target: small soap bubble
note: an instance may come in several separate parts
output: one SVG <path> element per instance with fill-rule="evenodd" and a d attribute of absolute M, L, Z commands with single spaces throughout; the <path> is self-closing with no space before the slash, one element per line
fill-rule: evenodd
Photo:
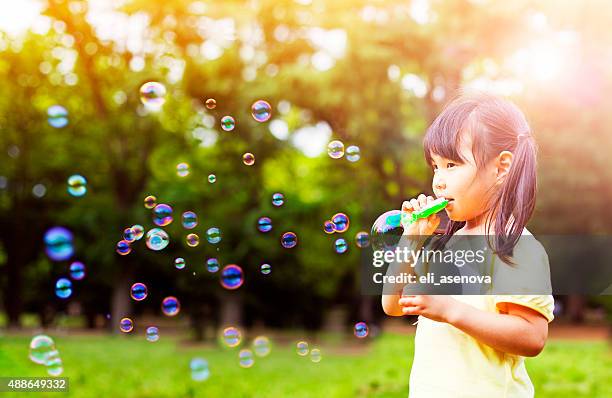
<path fill-rule="evenodd" d="M 69 177 L 67 181 L 67 190 L 69 194 L 75 197 L 82 197 L 87 191 L 87 183 L 86 178 L 80 175 L 76 174 Z"/>
<path fill-rule="evenodd" d="M 212 184 L 216 182 L 217 179 L 215 174 L 210 174 L 208 177 L 208 182 Z"/>
<path fill-rule="evenodd" d="M 186 241 L 187 245 L 191 247 L 195 247 L 199 245 L 199 237 L 198 235 L 194 233 L 191 233 L 186 236 Z"/>
<path fill-rule="evenodd" d="M 134 235 L 134 239 L 136 240 L 140 240 L 144 235 L 144 228 L 142 225 L 136 224 L 131 227 L 132 231 Z"/>
<path fill-rule="evenodd" d="M 268 217 L 262 217 L 258 219 L 258 222 L 257 227 L 260 232 L 265 232 L 263 233 L 269 232 L 272 228 L 272 220 Z"/>
<path fill-rule="evenodd" d="M 313 363 L 319 363 L 321 360 L 322 359 L 320 349 L 316 348 L 315 348 L 311 350 L 310 354 L 310 358 Z"/>
<path fill-rule="evenodd" d="M 147 341 L 151 342 L 155 342 L 159 340 L 159 332 L 158 328 L 154 326 L 151 326 L 146 328 L 146 337 Z"/>
<path fill-rule="evenodd" d="M 55 377 L 60 376 L 63 372 L 63 363 L 61 359 L 57 350 L 53 350 L 49 355 L 44 365 L 46 366 L 48 374 Z"/>
<path fill-rule="evenodd" d="M 332 221 L 328 220 L 327 219 L 324 223 L 324 232 L 328 234 L 333 234 L 335 231 L 335 225 Z"/>
<path fill-rule="evenodd" d="M 284 195 L 281 193 L 274 193 L 272 196 L 272 203 L 275 207 L 279 207 L 283 205 L 284 203 Z"/>
<path fill-rule="evenodd" d="M 145 299 L 147 297 L 148 293 L 146 285 L 143 283 L 137 282 L 132 285 L 130 291 L 131 298 L 135 300 L 136 301 L 141 301 Z"/>
<path fill-rule="evenodd" d="M 70 277 L 74 280 L 80 280 L 84 279 L 85 275 L 85 266 L 82 262 L 76 261 L 71 264 L 69 269 L 70 271 Z"/>
<path fill-rule="evenodd" d="M 129 227 L 124 230 L 123 235 L 124 240 L 125 240 L 131 243 L 131 242 L 136 241 L 134 232 L 131 227 Z"/>
<path fill-rule="evenodd" d="M 217 258 L 210 258 L 208 259 L 207 260 L 207 268 L 208 272 L 212 273 L 216 273 L 219 269 L 219 262 Z"/>
<path fill-rule="evenodd" d="M 29 358 L 34 362 L 41 365 L 45 364 L 46 361 L 52 351 L 55 350 L 55 344 L 52 338 L 46 335 L 37 335 L 32 338 L 30 343 L 29 350 Z"/>
<path fill-rule="evenodd" d="M 271 265 L 266 263 L 267 264 L 262 264 L 260 268 L 262 274 L 267 275 L 271 273 Z"/>
<path fill-rule="evenodd" d="M 265 336 L 258 336 L 253 340 L 252 347 L 256 355 L 260 357 L 264 357 L 268 355 L 270 353 L 271 349 L 270 340 Z"/>
<path fill-rule="evenodd" d="M 162 302 L 162 312 L 167 316 L 174 316 L 178 314 L 180 310 L 180 304 L 177 298 L 172 296 L 171 296 L 164 298 Z"/>
<path fill-rule="evenodd" d="M 369 332 L 367 324 L 364 322 L 359 322 L 354 325 L 354 335 L 359 338 L 363 338 L 367 337 Z"/>
<path fill-rule="evenodd" d="M 73 239 L 73 234 L 67 229 L 63 227 L 52 227 L 45 232 L 44 239 L 46 255 L 53 261 L 63 261 L 68 259 L 74 254 Z"/>
<path fill-rule="evenodd" d="M 293 232 L 285 232 L 281 237 L 281 243 L 282 247 L 287 248 L 287 249 L 295 247 L 297 244 L 297 235 Z"/>
<path fill-rule="evenodd" d="M 223 334 L 222 336 L 224 344 L 229 347 L 234 347 L 238 346 L 241 342 L 242 338 L 242 334 L 238 328 L 231 326 L 233 327 L 228 327 L 223 330 Z"/>
<path fill-rule="evenodd" d="M 360 158 L 360 149 L 358 146 L 352 145 L 346 148 L 346 157 L 348 161 L 353 162 L 357 162 Z"/>
<path fill-rule="evenodd" d="M 197 214 L 192 211 L 187 211 L 182 214 L 182 224 L 184 228 L 188 229 L 192 229 L 196 227 L 198 223 Z"/>
<path fill-rule="evenodd" d="M 191 376 L 193 381 L 204 381 L 209 378 L 210 372 L 207 361 L 201 358 L 193 358 L 190 362 Z"/>
<path fill-rule="evenodd" d="M 147 109 L 154 110 L 159 110 L 163 105 L 165 103 L 166 89 L 164 85 L 158 82 L 147 82 L 142 85 L 140 89 L 140 99 Z"/>
<path fill-rule="evenodd" d="M 64 299 L 69 298 L 72 293 L 72 283 L 69 279 L 63 278 L 61 278 L 56 281 L 55 288 L 55 292 L 57 297 Z"/>
<path fill-rule="evenodd" d="M 348 249 L 348 245 L 346 240 L 343 238 L 338 238 L 335 242 L 334 246 L 336 253 L 341 254 L 345 253 Z"/>
<path fill-rule="evenodd" d="M 144 202 L 144 207 L 148 209 L 151 209 L 155 207 L 156 205 L 156 197 L 152 195 L 148 195 L 150 196 L 145 197 Z"/>
<path fill-rule="evenodd" d="M 301 341 L 296 344 L 296 348 L 298 355 L 302 356 L 306 356 L 309 352 L 309 350 L 308 343 L 304 341 Z"/>
<path fill-rule="evenodd" d="M 176 165 L 177 172 L 177 175 L 180 177 L 185 177 L 189 175 L 190 173 L 190 167 L 188 163 L 183 162 Z"/>
<path fill-rule="evenodd" d="M 403 234 L 404 230 L 401 224 L 401 210 L 392 210 L 382 214 L 382 215 L 377 218 L 372 227 L 370 235 L 372 246 L 374 250 L 395 250 L 401 237 Z"/>
<path fill-rule="evenodd" d="M 172 207 L 166 204 L 157 204 L 153 210 L 153 221 L 156 225 L 161 226 L 166 226 L 170 224 L 173 220 L 172 214 L 173 210 Z"/>
<path fill-rule="evenodd" d="M 221 285 L 228 290 L 232 290 L 237 289 L 243 284 L 244 280 L 243 271 L 241 267 L 235 264 L 231 264 L 224 267 L 221 272 Z"/>
<path fill-rule="evenodd" d="M 251 153 L 248 152 L 243 154 L 243 163 L 248 166 L 252 166 L 255 162 L 255 156 Z"/>
<path fill-rule="evenodd" d="M 225 116 L 221 118 L 221 125 L 222 129 L 226 131 L 230 131 L 234 129 L 235 127 L 235 119 L 231 116 Z"/>
<path fill-rule="evenodd" d="M 258 100 L 252 104 L 251 113 L 254 119 L 259 122 L 265 122 L 269 120 L 272 114 L 271 107 L 269 103 L 263 100 Z"/>
<path fill-rule="evenodd" d="M 253 352 L 249 349 L 244 349 L 239 352 L 239 362 L 241 367 L 245 368 L 249 368 L 253 366 L 254 362 Z"/>
<path fill-rule="evenodd" d="M 337 213 L 332 217 L 331 221 L 334 223 L 335 227 L 335 232 L 342 233 L 347 231 L 349 227 L 350 223 L 349 218 L 346 214 L 342 213 Z"/>
<path fill-rule="evenodd" d="M 341 158 L 344 154 L 344 145 L 341 141 L 337 140 L 332 140 L 328 145 L 328 154 L 331 158 L 336 159 L 337 159 Z"/>
<path fill-rule="evenodd" d="M 216 106 L 216 100 L 212 98 L 208 98 L 205 102 L 205 105 L 207 109 L 214 109 Z"/>
<path fill-rule="evenodd" d="M 369 246 L 370 244 L 370 237 L 368 233 L 364 231 L 361 231 L 356 234 L 355 239 L 356 245 L 360 248 L 365 248 Z"/>
<path fill-rule="evenodd" d="M 220 229 L 216 227 L 212 227 L 207 230 L 206 234 L 207 238 L 207 241 L 212 244 L 217 244 L 221 241 L 222 237 L 222 235 Z"/>
<path fill-rule="evenodd" d="M 134 326 L 132 319 L 125 317 L 120 320 L 120 331 L 124 333 L 128 333 L 132 331 Z"/>
<path fill-rule="evenodd" d="M 174 260 L 175 268 L 180 269 L 184 269 L 186 265 L 186 263 L 184 259 L 180 257 L 179 257 Z"/>
<path fill-rule="evenodd" d="M 51 127 L 58 128 L 62 128 L 66 126 L 69 122 L 68 115 L 68 111 L 63 106 L 59 105 L 53 105 L 47 109 L 48 122 Z"/>
<path fill-rule="evenodd" d="M 146 237 L 146 244 L 149 249 L 157 251 L 164 249 L 169 243 L 169 237 L 167 233 L 163 229 L 157 228 L 153 228 L 147 232 Z"/>
<path fill-rule="evenodd" d="M 121 255 L 124 256 L 130 253 L 131 252 L 131 248 L 130 244 L 131 243 L 126 240 L 119 240 L 121 241 L 117 242 L 116 248 L 116 252 Z"/>

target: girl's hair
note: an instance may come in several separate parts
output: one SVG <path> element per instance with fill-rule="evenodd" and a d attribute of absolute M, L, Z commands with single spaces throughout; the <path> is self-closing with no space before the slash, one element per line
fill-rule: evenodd
<path fill-rule="evenodd" d="M 471 134 L 473 142 L 472 151 L 479 171 L 490 161 L 506 149 L 514 154 L 512 165 L 500 189 L 492 191 L 491 202 L 487 204 L 486 211 L 492 210 L 485 223 L 486 234 L 490 235 L 491 220 L 495 218 L 495 245 L 490 247 L 505 263 L 514 264 L 511 259 L 514 247 L 518 241 L 526 224 L 534 211 L 536 191 L 536 163 L 537 147 L 524 114 L 511 101 L 485 93 L 473 93 L 467 94 L 462 92 L 447 105 L 429 128 L 424 138 L 424 153 L 428 164 L 432 164 L 431 153 L 461 163 L 468 162 L 457 152 L 463 134 Z M 457 221 L 449 220 L 445 232 L 436 243 L 436 247 L 444 247 L 453 234 L 465 225 L 465 221 Z"/>

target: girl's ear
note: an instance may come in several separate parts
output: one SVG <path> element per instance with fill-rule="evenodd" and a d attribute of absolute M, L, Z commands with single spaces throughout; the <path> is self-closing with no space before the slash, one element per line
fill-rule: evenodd
<path fill-rule="evenodd" d="M 509 171 L 513 161 L 513 153 L 509 151 L 502 151 L 498 156 L 496 160 L 497 178 L 496 184 L 501 184 L 504 180 Z"/>

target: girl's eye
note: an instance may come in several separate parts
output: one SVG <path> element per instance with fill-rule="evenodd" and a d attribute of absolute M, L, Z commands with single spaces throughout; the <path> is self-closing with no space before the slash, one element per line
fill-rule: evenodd
<path fill-rule="evenodd" d="M 447 168 L 453 167 L 457 165 L 454 163 L 450 162 L 448 163 L 447 164 Z"/>

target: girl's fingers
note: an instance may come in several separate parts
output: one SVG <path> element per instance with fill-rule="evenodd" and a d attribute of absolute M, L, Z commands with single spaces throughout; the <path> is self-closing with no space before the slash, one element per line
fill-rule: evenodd
<path fill-rule="evenodd" d="M 427 204 L 427 199 L 426 195 L 422 194 L 420 194 L 417 199 L 421 207 L 425 207 Z"/>
<path fill-rule="evenodd" d="M 404 201 L 402 205 L 402 210 L 405 211 L 410 211 L 412 210 L 412 206 L 410 202 L 408 201 Z"/>
<path fill-rule="evenodd" d="M 410 202 L 414 211 L 418 211 L 421 207 L 417 199 L 411 199 Z"/>
<path fill-rule="evenodd" d="M 411 306 L 407 307 L 403 307 L 402 309 L 402 313 L 406 315 L 418 315 L 422 309 L 420 308 L 422 307 L 414 306 Z"/>

